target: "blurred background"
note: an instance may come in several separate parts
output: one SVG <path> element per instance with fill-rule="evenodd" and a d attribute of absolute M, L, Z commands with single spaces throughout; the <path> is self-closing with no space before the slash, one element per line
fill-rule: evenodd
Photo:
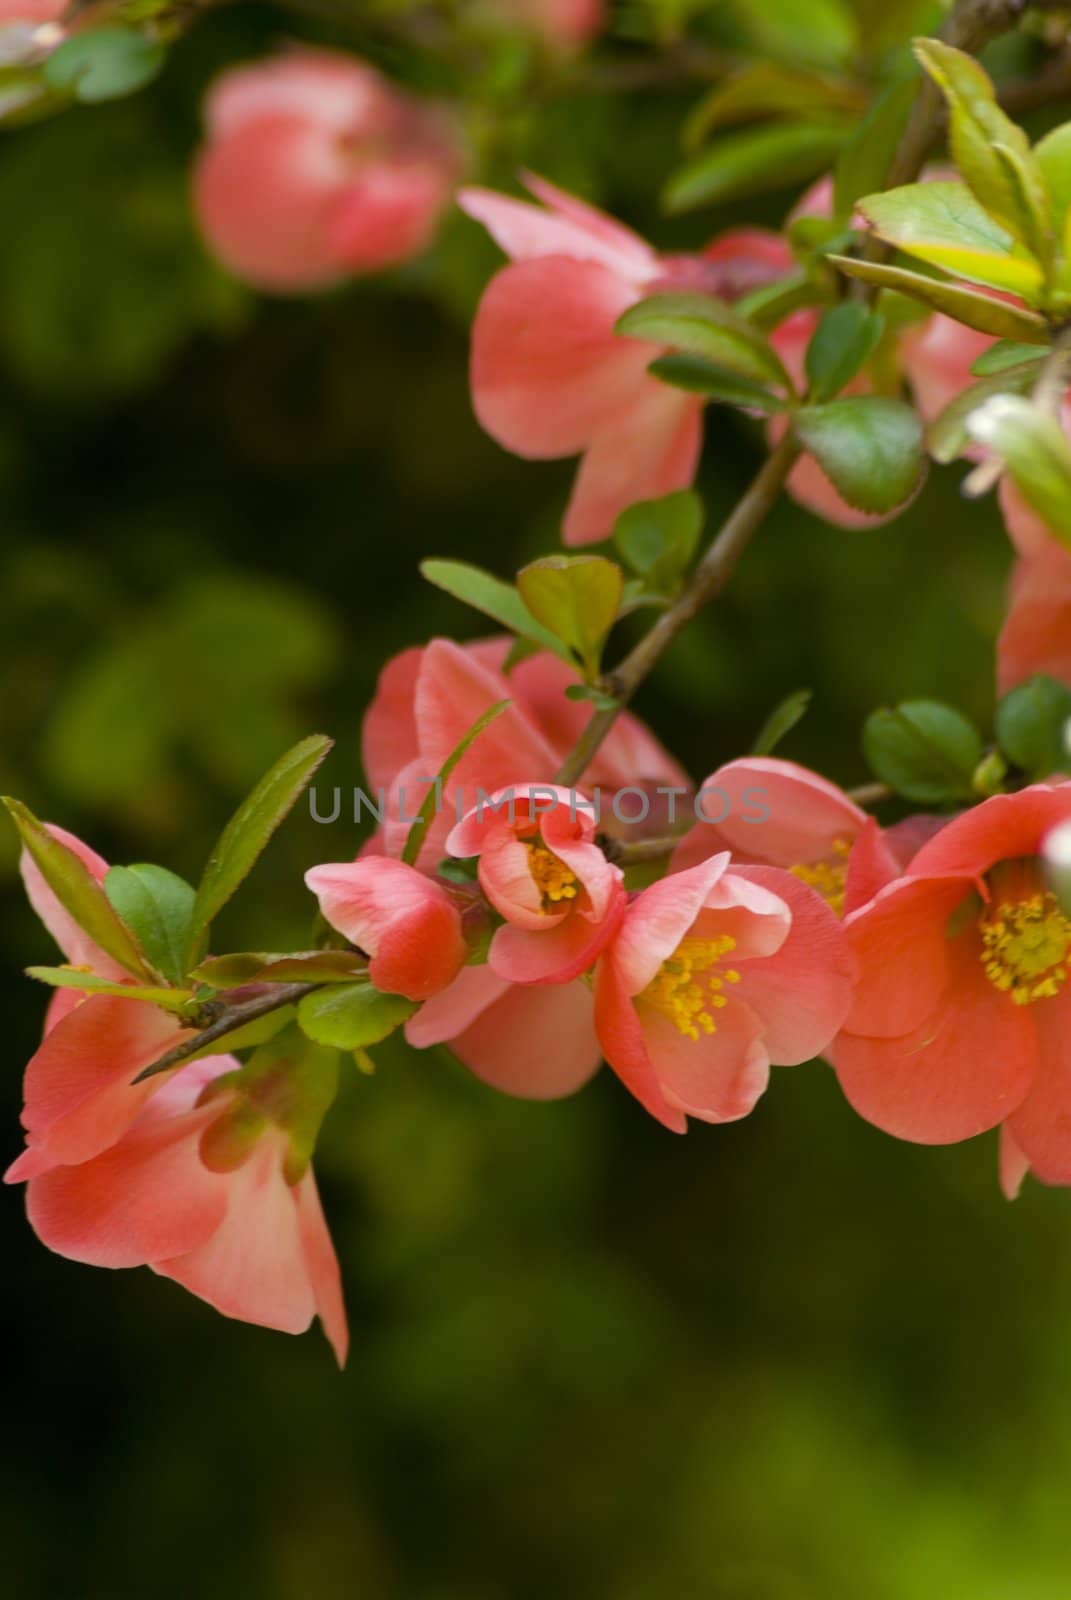
<path fill-rule="evenodd" d="M 348 1293 L 354 1352 L 340 1377 L 318 1332 L 299 1341 L 231 1322 L 147 1271 L 104 1273 L 49 1256 L 26 1227 L 21 1189 L 0 1201 L 10 1337 L 0 1471 L 4 1590 L 18 1600 L 546 1600 L 948 1600 L 1064 1600 L 1071 1589 L 1071 1195 L 1030 1185 L 1014 1207 L 999 1197 L 993 1139 L 943 1151 L 899 1145 L 853 1117 L 824 1065 L 780 1071 L 756 1113 L 740 1125 L 670 1137 L 605 1073 L 573 1101 L 533 1106 L 495 1096 L 438 1052 L 379 1049 L 377 1076 L 346 1081 L 316 1159 Z M 472 559 L 505 575 L 554 544 L 572 466 L 514 461 L 479 432 L 467 400 L 467 321 L 497 257 L 478 227 L 454 216 L 431 254 L 407 271 L 306 300 L 258 299 L 208 262 L 189 219 L 186 186 L 203 88 L 216 71 L 295 36 L 353 44 L 395 69 L 389 37 L 237 6 L 194 28 L 148 93 L 4 134 L 0 153 L 0 786 L 121 862 L 156 859 L 191 877 L 242 792 L 289 742 L 316 728 L 338 740 L 320 785 L 359 783 L 359 721 L 387 655 L 439 632 L 473 638 L 479 620 L 420 581 L 416 562 L 428 553 Z M 966 504 L 948 470 L 894 526 L 851 535 L 785 504 L 753 547 L 727 596 L 673 647 L 639 705 L 697 779 L 748 747 L 769 709 L 792 688 L 812 688 L 814 706 L 781 751 L 849 785 L 865 780 L 859 726 L 873 705 L 914 694 L 942 698 L 987 722 L 1008 549 L 991 504 Z M 521 94 L 503 66 L 482 154 L 485 176 L 505 185 L 519 160 L 603 204 L 665 247 L 695 246 L 733 221 L 778 221 L 800 185 L 668 223 L 654 209 L 695 85 Z M 310 911 L 300 872 L 357 848 L 345 821 L 319 828 L 301 808 L 220 922 L 221 948 L 302 948 Z M 46 998 L 19 971 L 52 951 L 22 901 L 8 832 L 1 836 L 4 1163 L 17 1153 L 21 1070 L 38 1037 Z M 710 413 L 701 483 L 713 521 L 746 483 L 761 449 L 752 425 L 722 410 Z"/>

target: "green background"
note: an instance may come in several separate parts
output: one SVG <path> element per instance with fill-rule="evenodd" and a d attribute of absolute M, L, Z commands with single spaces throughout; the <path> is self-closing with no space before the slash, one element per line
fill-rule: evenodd
<path fill-rule="evenodd" d="M 106 1273 L 60 1261 L 35 1242 L 14 1188 L 0 1205 L 9 1338 L 0 1458 L 0 1531 L 5 1591 L 20 1600 L 245 1600 L 692 1600 L 1064 1600 L 1071 1586 L 1071 1198 L 1031 1185 L 1013 1208 L 999 1196 L 993 1138 L 945 1151 L 898 1145 L 852 1116 L 824 1065 L 783 1070 L 745 1123 L 672 1137 L 645 1116 L 607 1072 L 570 1102 L 533 1106 L 495 1096 L 440 1054 L 380 1048 L 377 1076 L 346 1081 L 316 1158 L 349 1298 L 354 1350 L 340 1377 L 318 1332 L 298 1340 L 229 1322 L 149 1271 Z M 320 785 L 357 783 L 359 721 L 387 655 L 437 633 L 474 637 L 479 620 L 422 583 L 415 567 L 427 553 L 473 559 L 505 575 L 554 544 L 572 465 L 516 462 L 482 435 L 469 412 L 466 321 L 497 256 L 475 226 L 454 218 L 435 253 L 398 276 L 304 301 L 262 301 L 223 279 L 199 250 L 184 193 L 202 88 L 214 69 L 273 44 L 293 20 L 241 10 L 201 25 L 147 94 L 4 135 L 0 159 L 0 785 L 119 861 L 160 860 L 191 877 L 242 791 L 292 739 L 319 728 L 338 740 Z M 966 503 L 952 471 L 935 474 L 909 514 L 887 529 L 845 534 L 786 504 L 762 533 L 725 598 L 673 646 L 640 706 L 697 779 L 747 747 L 773 703 L 803 685 L 815 705 L 782 750 L 847 784 L 865 781 L 858 730 L 873 705 L 914 694 L 941 697 L 986 722 L 1008 550 L 991 505 Z M 500 111 L 490 170 L 502 182 L 518 157 L 597 199 L 668 248 L 696 245 L 733 220 L 777 220 L 792 192 L 667 224 L 649 198 L 676 159 L 676 130 L 696 91 L 646 91 L 630 99 L 582 93 Z M 357 847 L 344 822 L 320 828 L 299 812 L 218 927 L 219 948 L 302 946 L 311 913 L 300 872 Z M 11 837 L 0 841 L 5 1160 L 17 1153 L 21 1069 L 38 1038 L 45 998 L 18 970 L 53 953 L 21 900 Z M 713 521 L 754 471 L 761 443 L 751 423 L 710 412 L 701 482 Z"/>

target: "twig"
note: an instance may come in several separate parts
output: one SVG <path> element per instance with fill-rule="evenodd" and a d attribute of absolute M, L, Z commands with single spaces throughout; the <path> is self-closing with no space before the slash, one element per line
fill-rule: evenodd
<path fill-rule="evenodd" d="M 886 784 L 879 782 L 875 782 L 855 787 L 846 791 L 847 797 L 857 805 L 864 807 L 877 803 L 892 797 L 894 791 Z"/>
<path fill-rule="evenodd" d="M 191 1038 L 176 1046 L 143 1070 L 132 1081 L 135 1085 L 187 1061 L 217 1040 L 276 1009 L 292 1004 L 323 985 L 312 983 L 290 983 L 270 986 L 268 992 L 237 1004 L 226 1007 L 218 1018 Z"/>

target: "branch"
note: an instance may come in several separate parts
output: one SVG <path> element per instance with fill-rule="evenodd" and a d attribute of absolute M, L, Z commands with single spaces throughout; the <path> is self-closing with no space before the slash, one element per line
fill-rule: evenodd
<path fill-rule="evenodd" d="M 677 633 L 724 588 L 742 554 L 775 503 L 801 451 L 789 431 L 769 457 L 696 568 L 687 587 L 604 682 L 603 687 L 615 698 L 615 706 L 594 713 L 556 775 L 556 783 L 572 787 L 580 780 L 620 714 Z M 973 53 L 1013 25 L 1029 7 L 1030 0 L 959 0 L 941 35 L 953 46 Z M 940 124 L 943 101 L 928 77 L 920 87 L 905 133 L 885 185 L 895 187 L 912 181 L 921 170 Z M 875 288 L 867 286 L 862 295 L 867 302 L 875 298 Z M 1051 8 L 1057 0 L 1033 0 L 1033 4 Z M 872 237 L 867 250 L 876 245 L 879 253 L 886 248 Z"/>
<path fill-rule="evenodd" d="M 273 1011 L 296 1002 L 323 985 L 312 983 L 292 983 L 268 985 L 268 992 L 259 994 L 249 1000 L 225 1007 L 218 1017 L 208 1026 L 171 1050 L 144 1069 L 131 1081 L 137 1084 L 182 1064 L 201 1052 L 209 1045 L 251 1022 Z"/>

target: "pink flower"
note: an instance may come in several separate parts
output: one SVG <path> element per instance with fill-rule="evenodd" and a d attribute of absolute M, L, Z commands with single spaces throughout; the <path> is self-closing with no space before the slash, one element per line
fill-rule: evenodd
<path fill-rule="evenodd" d="M 838 915 L 856 909 L 899 873 L 924 840 L 940 827 L 945 819 L 914 817 L 884 830 L 835 785 L 799 764 L 771 757 L 746 757 L 727 763 L 706 779 L 696 798 L 696 808 L 709 820 L 698 823 L 683 837 L 672 858 L 673 871 L 686 869 L 725 849 L 732 852 L 734 863 L 782 867 L 819 893 Z"/>
<path fill-rule="evenodd" d="M 551 780 L 588 718 L 588 707 L 565 699 L 563 689 L 576 678 L 563 663 L 543 653 L 530 657 L 506 674 L 500 670 L 510 647 L 505 638 L 464 647 L 439 638 L 423 649 L 406 650 L 386 665 L 363 726 L 363 761 L 371 786 L 385 796 L 380 844 L 387 855 L 400 856 L 413 819 L 434 777 L 480 716 L 502 699 L 513 703 L 474 740 L 446 784 L 417 865 L 431 871 L 444 856 L 447 833 L 481 798 L 513 785 Z M 589 791 L 598 785 L 615 792 L 624 787 L 662 784 L 687 789 L 688 778 L 640 722 L 625 713 L 584 777 Z"/>
<path fill-rule="evenodd" d="M 770 1064 L 795 1064 L 813 1057 L 829 1044 L 848 1011 L 854 972 L 839 921 L 820 897 L 788 873 L 767 867 L 735 867 L 726 852 L 655 883 L 633 901 L 595 972 L 595 1014 L 598 1037 L 608 1063 L 646 1109 L 672 1131 L 685 1132 L 688 1114 L 710 1123 L 740 1119 L 751 1110 L 767 1085 Z"/>
<path fill-rule="evenodd" d="M 591 967 L 624 913 L 623 873 L 610 864 L 594 840 L 597 826 L 594 811 L 572 791 L 550 785 L 521 785 L 492 796 L 489 805 L 478 805 L 449 833 L 446 849 L 457 858 L 478 857 L 478 883 L 492 906 L 506 921 L 492 937 L 487 964 L 495 975 L 514 983 L 562 984 L 580 976 Z"/>
<path fill-rule="evenodd" d="M 68 1259 L 111 1268 L 146 1265 L 176 1281 L 229 1317 L 292 1333 L 303 1332 L 318 1313 L 340 1364 L 345 1362 L 348 1338 L 337 1263 L 308 1161 L 295 1162 L 288 1133 L 269 1092 L 243 1092 L 238 1085 L 239 1065 L 232 1057 L 209 1057 L 183 1067 L 164 1087 L 158 1087 L 117 1140 L 86 1160 L 50 1166 L 31 1175 L 26 1202 L 30 1223 L 45 1246 Z"/>
<path fill-rule="evenodd" d="M 194 200 L 198 219 L 211 248 L 233 272 L 264 288 L 286 292 L 330 285 L 350 273 L 378 271 L 409 259 L 427 247 L 458 176 L 461 161 L 456 137 L 443 112 L 403 94 L 367 64 L 329 53 L 302 49 L 228 72 L 213 87 L 206 104 L 208 136 L 194 171 Z"/>
<path fill-rule="evenodd" d="M 474 406 L 481 425 L 504 447 L 530 460 L 583 455 L 562 529 L 566 544 L 585 544 L 608 536 L 619 513 L 637 500 L 657 497 L 692 484 L 701 448 L 702 400 L 650 377 L 647 367 L 663 350 L 655 344 L 616 335 L 613 326 L 625 310 L 650 294 L 674 288 L 724 287 L 734 269 L 734 254 L 750 260 L 750 229 L 712 258 L 661 256 L 621 223 L 531 175 L 524 182 L 543 207 L 470 187 L 459 195 L 460 206 L 485 226 L 512 261 L 493 278 L 481 301 L 473 329 L 471 376 Z"/>
<path fill-rule="evenodd" d="M 58 21 L 68 9 L 69 0 L 0 0 L 0 28 L 10 24 L 20 23 L 35 25 Z"/>
<path fill-rule="evenodd" d="M 358 861 L 319 865 L 306 873 L 305 882 L 319 900 L 321 912 L 329 923 L 370 956 L 369 977 L 377 989 L 421 1002 L 446 987 L 455 977 L 467 958 L 459 908 L 442 886 L 404 863 L 386 857 L 370 856 Z"/>
<path fill-rule="evenodd" d="M 1010 584 L 1009 609 L 998 640 L 998 692 L 1003 695 L 1035 674 L 1046 674 L 1071 687 L 1071 550 L 1060 544 L 1006 476 L 1001 485 L 1000 497 L 1007 529 L 1018 553 Z"/>
<path fill-rule="evenodd" d="M 1071 990 L 1067 986 L 1071 924 L 1048 889 L 1038 858 L 1048 832 L 1071 815 L 1071 786 L 1045 784 L 992 798 L 952 821 L 913 858 L 906 872 L 846 921 L 846 931 L 862 972 L 851 1011 L 834 1049 L 834 1063 L 846 1096 L 863 1117 L 898 1137 L 921 1143 L 953 1143 L 1004 1123 L 1014 1149 L 1046 1182 L 1071 1182 L 1071 1080 L 1067 1055 L 1071 1032 Z"/>

